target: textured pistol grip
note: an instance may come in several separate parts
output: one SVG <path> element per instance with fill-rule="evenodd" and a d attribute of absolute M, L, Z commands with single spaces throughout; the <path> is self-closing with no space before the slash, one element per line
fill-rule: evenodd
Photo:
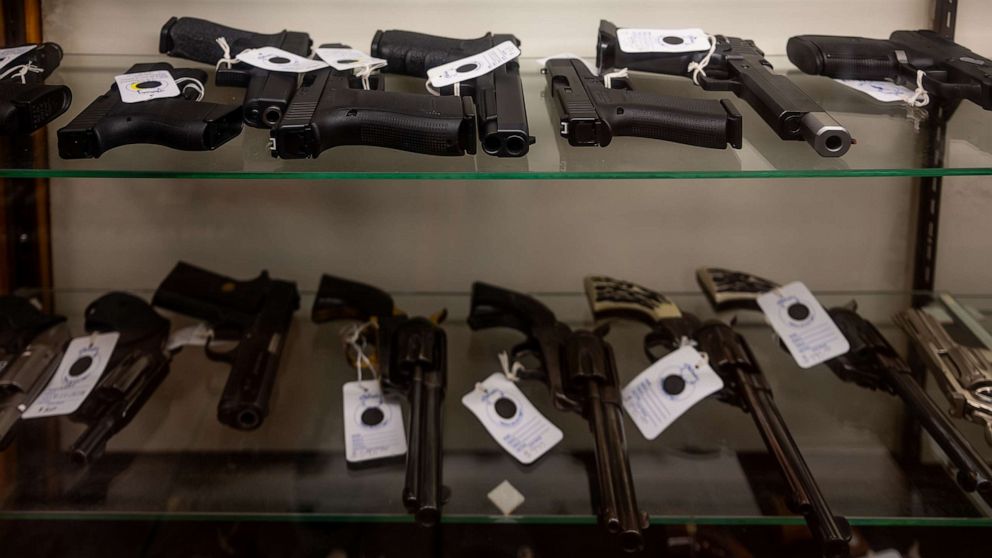
<path fill-rule="evenodd" d="M 28 134 L 50 122 L 65 112 L 70 106 L 72 97 L 69 88 L 63 85 L 48 85 L 41 83 L 16 84 L 10 83 L 0 85 L 0 135 Z"/>
<path fill-rule="evenodd" d="M 891 41 L 854 37 L 811 35 L 802 35 L 790 38 L 787 44 L 787 52 L 789 60 L 805 73 L 843 79 L 878 80 L 897 77 L 898 62 L 895 56 L 896 47 Z"/>
<path fill-rule="evenodd" d="M 671 97 L 633 91 L 625 91 L 622 105 L 603 118 L 608 121 L 614 136 L 632 136 L 657 139 L 707 148 L 724 149 L 728 144 L 740 149 L 742 142 L 742 132 L 741 115 L 729 100 L 717 101 Z"/>
<path fill-rule="evenodd" d="M 477 39 L 463 40 L 405 31 L 389 30 L 391 31 L 377 31 L 371 44 L 371 55 L 387 61 L 386 72 L 426 78 L 428 69 L 483 51 L 493 46 L 490 35 Z"/>

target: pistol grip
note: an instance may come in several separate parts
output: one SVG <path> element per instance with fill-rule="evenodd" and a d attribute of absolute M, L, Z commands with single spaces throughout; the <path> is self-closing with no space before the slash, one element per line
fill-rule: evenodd
<path fill-rule="evenodd" d="M 489 32 L 481 38 L 465 40 L 399 30 L 378 30 L 373 38 L 370 51 L 372 56 L 387 60 L 386 72 L 417 77 L 426 77 L 428 69 L 483 51 L 494 46 L 492 36 Z"/>

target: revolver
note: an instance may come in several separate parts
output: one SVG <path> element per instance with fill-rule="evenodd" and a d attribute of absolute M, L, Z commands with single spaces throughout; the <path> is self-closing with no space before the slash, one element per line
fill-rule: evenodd
<path fill-rule="evenodd" d="M 552 311 L 539 301 L 527 295 L 476 281 L 473 285 L 468 323 L 472 330 L 506 327 L 517 330 L 526 336 L 526 340 L 511 351 L 516 359 L 537 359 L 538 367 L 521 372 L 522 377 L 540 380 L 547 384 L 555 407 L 560 410 L 578 413 L 588 422 L 594 438 L 599 520 L 609 532 L 620 536 L 621 547 L 630 552 L 643 548 L 643 530 L 648 527 L 648 515 L 638 510 L 624 434 L 619 381 L 612 347 L 604 339 L 605 332 L 574 330 L 558 320 Z"/>
<path fill-rule="evenodd" d="M 206 151 L 215 149 L 241 133 L 241 107 L 200 101 L 203 90 L 200 86 L 206 81 L 206 73 L 198 69 L 181 68 L 175 69 L 168 63 L 144 63 L 132 66 L 125 74 L 165 70 L 169 72 L 177 82 L 181 92 L 179 97 L 153 99 L 136 103 L 123 103 L 116 81 L 107 93 L 99 97 L 57 133 L 59 153 L 63 159 L 97 158 L 107 151 L 118 146 L 143 143 L 154 144 L 187 151 Z"/>
<path fill-rule="evenodd" d="M 608 146 L 615 136 L 635 136 L 669 141 L 708 148 L 725 149 L 728 143 L 738 150 L 742 145 L 741 115 L 729 100 L 716 101 L 678 98 L 634 90 L 628 78 L 612 77 L 608 88 L 602 78 L 593 74 L 582 61 L 575 59 L 551 59 L 546 62 L 544 71 L 560 121 L 559 133 L 573 146 Z"/>
<path fill-rule="evenodd" d="M 790 488 L 789 506 L 795 512 L 803 515 L 811 532 L 821 546 L 825 556 L 847 556 L 851 530 L 846 518 L 834 515 L 802 455 L 775 403 L 772 391 L 746 340 L 729 325 L 719 320 L 702 321 L 693 314 L 683 312 L 666 296 L 636 284 L 607 277 L 588 277 L 585 282 L 585 289 L 595 320 L 626 319 L 647 324 L 651 329 L 644 339 L 644 350 L 649 360 L 655 361 L 686 343 L 695 343 L 699 351 L 707 355 L 709 364 L 724 382 L 724 388 L 714 395 L 721 401 L 741 409 L 751 416 L 770 454 L 775 458 L 782 476 Z M 672 375 L 663 379 L 659 388 L 674 398 L 688 387 L 682 376 Z"/>
<path fill-rule="evenodd" d="M 370 145 L 420 153 L 451 156 L 476 153 L 474 104 L 468 97 L 439 96 L 385 91 L 385 76 L 379 73 L 369 76 L 369 89 L 365 90 L 361 80 L 349 72 L 326 68 L 306 74 L 285 115 L 270 132 L 272 155 L 284 158 L 315 158 L 326 149 L 343 145 Z M 339 44 L 327 44 L 321 48 L 349 48 Z"/>
<path fill-rule="evenodd" d="M 439 522 L 445 489 L 442 484 L 442 407 L 446 385 L 447 368 L 446 335 L 440 325 L 447 313 L 443 311 L 433 318 L 410 317 L 397 310 L 390 295 L 373 286 L 325 275 L 321 279 L 312 311 L 312 320 L 317 323 L 339 320 L 355 320 L 372 323 L 363 337 L 363 341 L 374 348 L 373 360 L 377 377 L 385 389 L 405 396 L 410 406 L 405 482 L 402 494 L 403 503 L 421 525 L 432 526 Z M 360 355 L 350 354 L 348 359 L 354 362 Z"/>
<path fill-rule="evenodd" d="M 217 65 L 215 85 L 247 88 L 243 103 L 245 124 L 258 128 L 271 128 L 282 118 L 297 87 L 299 76 L 291 72 L 271 72 L 236 60 L 222 69 L 219 63 L 226 55 L 216 39 L 224 38 L 229 45 L 231 59 L 244 50 L 265 47 L 275 47 L 294 54 L 305 57 L 309 55 L 312 42 L 307 33 L 284 30 L 273 34 L 264 34 L 232 28 L 201 19 L 189 17 L 171 17 L 160 32 L 159 52 L 194 61 Z"/>
<path fill-rule="evenodd" d="M 977 451 L 961 434 L 913 376 L 911 368 L 873 324 L 858 314 L 856 304 L 852 303 L 846 306 L 832 308 L 826 311 L 850 344 L 850 351 L 825 362 L 826 366 L 840 379 L 867 389 L 883 391 L 898 396 L 948 458 L 957 470 L 956 481 L 963 490 L 978 493 L 987 501 L 992 503 L 992 470 Z M 779 286 L 772 281 L 740 272 L 704 267 L 698 271 L 697 277 L 711 301 L 720 297 L 724 303 L 714 305 L 719 309 L 731 307 L 759 310 L 755 300 L 759 294 Z M 903 326 L 903 313 L 893 319 Z"/>
<path fill-rule="evenodd" d="M 963 418 L 983 426 L 987 442 L 992 445 L 992 355 L 985 349 L 965 346 L 956 342 L 933 316 L 922 310 L 912 309 L 897 314 L 893 319 L 908 335 L 951 405 L 950 412 L 952 416 Z"/>
<path fill-rule="evenodd" d="M 65 317 L 43 313 L 28 300 L 17 295 L 0 296 L 0 450 L 9 445 L 14 437 L 14 429 L 23 413 L 47 385 L 57 368 L 70 337 Z"/>
<path fill-rule="evenodd" d="M 157 288 L 152 301 L 153 305 L 203 320 L 211 326 L 212 334 L 204 349 L 208 358 L 229 364 L 231 369 L 218 405 L 218 421 L 239 431 L 259 428 L 267 415 L 281 356 L 294 313 L 299 307 L 299 295 L 295 283 L 271 278 L 265 270 L 253 280 L 239 281 L 180 261 Z M 213 341 L 237 341 L 236 347 L 227 351 L 217 351 L 212 347 Z"/>
<path fill-rule="evenodd" d="M 614 67 L 669 75 L 688 76 L 691 64 L 698 64 L 708 57 L 708 65 L 693 78 L 703 89 L 709 91 L 730 91 L 750 104 L 782 140 L 806 141 L 822 157 L 840 157 L 847 152 L 852 142 L 849 132 L 787 77 L 774 73 L 771 65 L 753 41 L 735 37 L 715 36 L 715 48 L 711 56 L 706 52 L 666 53 L 626 53 L 620 47 L 617 35 L 618 29 L 613 23 L 601 20 L 597 45 L 597 64 L 601 73 Z"/>
<path fill-rule="evenodd" d="M 7 63 L 0 77 L 0 135 L 7 136 L 30 134 L 64 113 L 70 106 L 72 97 L 70 89 L 63 85 L 47 85 L 42 82 L 59 66 L 63 54 L 60 46 L 56 43 L 46 42 L 35 46 Z"/>
<path fill-rule="evenodd" d="M 894 31 L 888 40 L 841 36 L 801 35 L 790 38 L 787 44 L 787 56 L 804 73 L 842 79 L 873 80 L 889 80 L 914 90 L 919 82 L 927 93 L 946 102 L 956 102 L 967 99 L 986 110 L 992 110 L 992 60 L 981 56 L 931 30 Z"/>
<path fill-rule="evenodd" d="M 490 155 L 502 157 L 521 157 L 526 155 L 536 138 L 530 136 L 518 62 L 513 60 L 488 73 L 458 84 L 461 95 L 470 96 L 474 101 L 477 120 L 478 135 L 483 151 Z M 506 41 L 510 41 L 519 46 L 520 42 L 514 35 L 488 33 L 480 38 L 466 40 L 442 37 L 406 31 L 378 30 L 374 36 L 371 46 L 371 56 L 387 60 L 386 72 L 426 78 L 428 69 L 485 51 Z M 440 90 L 441 96 L 454 94 L 454 86 L 446 86 Z"/>
<path fill-rule="evenodd" d="M 88 426 L 70 447 L 71 459 L 80 464 L 92 463 L 102 455 L 109 439 L 127 425 L 140 410 L 168 374 L 171 355 L 164 349 L 170 333 L 170 323 L 141 298 L 123 292 L 113 292 L 96 299 L 85 309 L 85 330 L 90 333 L 119 332 L 119 337 L 99 382 L 71 418 Z"/>

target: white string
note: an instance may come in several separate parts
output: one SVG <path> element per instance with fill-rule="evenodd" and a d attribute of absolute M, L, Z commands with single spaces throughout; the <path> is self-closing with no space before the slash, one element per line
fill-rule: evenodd
<path fill-rule="evenodd" d="M 930 102 L 930 98 L 928 93 L 923 86 L 923 79 L 926 73 L 922 70 L 917 70 L 917 87 L 912 97 L 908 98 L 906 102 L 912 106 L 917 107 L 922 107 L 927 106 Z"/>
<path fill-rule="evenodd" d="M 679 341 L 679 348 L 688 347 L 695 347 L 698 343 L 694 340 L 686 336 L 682 336 Z"/>
<path fill-rule="evenodd" d="M 204 97 L 205 93 L 205 88 L 203 82 L 191 77 L 183 77 L 175 80 L 177 86 L 185 82 L 190 82 L 181 88 L 185 90 L 186 87 L 191 87 L 199 94 L 195 100 L 197 102 L 201 101 Z"/>
<path fill-rule="evenodd" d="M 360 384 L 363 380 L 363 369 L 368 368 L 372 373 L 374 378 L 378 378 L 378 373 L 375 367 L 369 358 L 365 353 L 366 343 L 363 335 L 366 329 L 374 324 L 370 321 L 361 324 L 353 323 L 343 327 L 340 331 L 343 342 L 355 352 L 355 359 L 357 380 Z"/>
<path fill-rule="evenodd" d="M 431 94 L 435 96 L 441 96 L 441 93 L 431 85 L 430 80 L 428 80 L 425 84 L 427 91 Z M 461 96 L 460 86 L 460 82 L 455 82 L 453 85 L 453 96 Z"/>
<path fill-rule="evenodd" d="M 364 90 L 370 90 L 370 84 L 369 79 L 374 72 L 387 64 L 384 62 L 377 62 L 362 66 L 353 69 L 354 75 L 360 78 Z"/>
<path fill-rule="evenodd" d="M 706 55 L 698 62 L 691 62 L 687 68 L 691 75 L 694 84 L 699 85 L 698 79 L 699 75 L 706 77 L 705 68 L 707 67 L 716 48 L 716 37 L 713 35 L 707 35 L 710 42 L 710 47 Z"/>
<path fill-rule="evenodd" d="M 507 380 L 516 383 L 520 381 L 519 374 L 526 367 L 521 363 L 515 360 L 511 365 L 509 355 L 507 351 L 501 351 L 498 355 L 498 359 L 500 363 L 501 372 Z M 488 391 L 484 387 L 482 382 L 476 382 L 475 389 L 484 393 Z"/>
<path fill-rule="evenodd" d="M 44 69 L 37 66 L 30 62 L 28 63 L 12 67 L 2 74 L 0 74 L 0 80 L 8 78 L 8 76 L 14 78 L 19 78 L 22 84 L 26 84 L 26 76 L 29 72 L 36 73 L 40 73 L 44 72 Z"/>
<path fill-rule="evenodd" d="M 609 89 L 612 88 L 612 79 L 617 78 L 628 78 L 628 68 L 623 68 L 604 74 L 602 77 L 604 86 Z"/>
<path fill-rule="evenodd" d="M 223 57 L 216 63 L 215 69 L 220 69 L 220 64 L 226 64 L 228 69 L 238 60 L 231 58 L 231 50 L 228 43 L 224 37 L 220 37 L 216 39 L 216 43 L 219 45 L 223 52 Z"/>

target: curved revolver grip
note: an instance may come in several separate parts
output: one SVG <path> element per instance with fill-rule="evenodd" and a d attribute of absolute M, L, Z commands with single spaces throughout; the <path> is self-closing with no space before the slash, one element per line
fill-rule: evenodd
<path fill-rule="evenodd" d="M 229 27 L 199 18 L 187 17 L 177 18 L 172 16 L 161 29 L 159 52 L 173 56 L 210 64 L 214 64 L 225 55 L 216 40 L 223 37 L 231 48 L 232 57 L 245 49 L 266 46 L 280 46 L 289 32 L 285 30 L 275 34 L 261 34 Z"/>
<path fill-rule="evenodd" d="M 471 306 L 467 322 L 472 330 L 505 327 L 518 330 L 531 338 L 536 328 L 541 326 L 554 327 L 557 321 L 551 310 L 534 298 L 524 294 L 481 282 L 475 282 L 472 287 Z"/>
<path fill-rule="evenodd" d="M 386 317 L 394 315 L 396 311 L 392 297 L 386 292 L 370 285 L 324 274 L 321 278 L 311 315 L 311 319 L 316 323 L 345 319 L 360 320 L 366 320 L 372 317 Z"/>
<path fill-rule="evenodd" d="M 378 30 L 374 36 L 370 50 L 371 56 L 387 60 L 386 72 L 426 78 L 428 69 L 483 51 L 493 46 L 491 33 L 476 39 L 457 39 L 407 31 L 393 30 L 384 31 Z"/>
<path fill-rule="evenodd" d="M 894 53 L 899 48 L 893 43 L 886 40 L 839 36 L 811 35 L 801 35 L 790 38 L 787 44 L 787 52 L 789 60 L 805 73 L 843 79 L 878 80 L 897 77 L 899 64 Z"/>

